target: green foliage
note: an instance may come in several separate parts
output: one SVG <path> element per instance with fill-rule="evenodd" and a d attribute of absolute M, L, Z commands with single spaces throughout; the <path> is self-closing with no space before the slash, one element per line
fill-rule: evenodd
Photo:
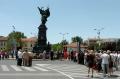
<path fill-rule="evenodd" d="M 68 43 L 68 41 L 66 40 L 62 40 L 61 43 L 61 45 L 67 45 Z"/>
<path fill-rule="evenodd" d="M 77 36 L 71 38 L 72 42 L 80 42 L 80 45 L 83 41 L 83 39 L 81 37 Z"/>
<path fill-rule="evenodd" d="M 19 47 L 23 45 L 22 40 L 21 42 L 21 38 L 26 38 L 26 36 L 24 36 L 24 33 L 16 31 L 17 32 L 12 32 L 8 35 L 7 46 L 8 51 L 9 49 L 13 49 L 15 47 L 13 46 Z"/>
<path fill-rule="evenodd" d="M 58 44 L 53 44 L 52 47 L 53 52 L 54 51 L 58 51 L 62 50 L 62 46 L 63 48 L 62 44 L 56 43 Z"/>
<path fill-rule="evenodd" d="M 62 40 L 61 43 L 53 44 L 52 46 L 52 50 L 55 51 L 59 51 L 63 50 L 63 46 L 68 44 L 68 41 L 66 40 Z"/>
<path fill-rule="evenodd" d="M 113 43 L 111 43 L 107 44 L 107 50 L 115 51 L 116 49 L 116 45 L 114 41 Z"/>
<path fill-rule="evenodd" d="M 116 50 L 120 51 L 120 38 L 116 43 Z"/>
<path fill-rule="evenodd" d="M 94 46 L 94 50 L 98 51 L 102 49 L 104 46 L 101 42 L 100 46 L 98 43 L 95 43 Z"/>
<path fill-rule="evenodd" d="M 97 43 L 89 45 L 89 49 L 92 50 L 97 50 L 95 51 L 102 50 L 108 50 L 115 51 L 116 49 L 116 44 L 115 42 L 110 42 L 112 43 L 101 43 L 100 45 Z M 119 45 L 117 47 L 119 47 L 120 46 L 120 42 Z M 118 48 L 117 48 L 118 51 L 120 49 Z"/>
<path fill-rule="evenodd" d="M 92 44 L 88 46 L 89 51 L 90 50 L 94 50 L 95 48 L 95 44 Z"/>

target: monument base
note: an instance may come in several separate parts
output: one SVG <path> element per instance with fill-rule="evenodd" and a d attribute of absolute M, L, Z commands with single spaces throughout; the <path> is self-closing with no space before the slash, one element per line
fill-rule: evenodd
<path fill-rule="evenodd" d="M 47 39 L 46 35 L 47 27 L 43 24 L 41 24 L 38 28 L 39 32 L 38 30 L 38 40 L 36 44 L 33 49 L 33 52 L 36 53 L 43 53 L 44 50 L 49 51 L 50 51 L 51 47 L 48 41 L 48 45 L 47 43 Z"/>

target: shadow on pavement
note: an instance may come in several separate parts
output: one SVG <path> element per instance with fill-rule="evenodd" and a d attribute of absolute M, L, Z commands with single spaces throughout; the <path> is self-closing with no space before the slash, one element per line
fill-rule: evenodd
<path fill-rule="evenodd" d="M 120 77 L 119 75 L 112 75 L 107 77 L 107 78 L 113 79 L 119 77 Z M 96 79 L 104 79 L 99 76 L 100 77 L 98 77 L 94 76 L 93 79 L 95 78 Z M 92 79 L 92 78 L 91 77 L 91 79 Z"/>
<path fill-rule="evenodd" d="M 109 77 L 109 78 L 113 78 L 120 77 L 120 76 L 116 75 L 112 75 L 110 76 Z"/>

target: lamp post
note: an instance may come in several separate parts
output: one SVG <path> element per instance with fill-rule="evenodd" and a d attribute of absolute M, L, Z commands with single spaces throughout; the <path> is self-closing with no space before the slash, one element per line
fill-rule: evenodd
<path fill-rule="evenodd" d="M 98 39 L 99 49 L 100 51 L 100 44 L 101 46 L 100 37 L 101 31 L 105 28 L 101 28 L 99 29 L 95 29 L 93 30 L 97 31 Z"/>
<path fill-rule="evenodd" d="M 36 38 L 37 38 L 37 34 L 32 32 L 30 34 Z"/>
<path fill-rule="evenodd" d="M 62 35 L 63 39 L 61 40 L 65 40 L 65 35 L 70 34 L 68 33 L 58 33 Z"/>
<path fill-rule="evenodd" d="M 14 33 L 15 31 L 15 26 L 12 26 L 13 30 Z"/>
<path fill-rule="evenodd" d="M 65 41 L 64 42 L 65 39 L 65 35 L 70 34 L 68 33 L 58 33 L 62 35 L 63 39 L 62 40 L 63 44 L 61 45 L 65 45 L 65 42 L 64 44 Z M 62 46 L 63 48 L 64 51 L 64 46 Z"/>
<path fill-rule="evenodd" d="M 63 44 L 62 45 L 63 49 L 63 53 L 64 59 L 67 59 L 67 47 L 64 47 L 65 43 L 65 38 L 64 40 L 65 35 L 70 34 L 68 33 L 58 33 L 62 35 L 63 39 Z"/>
<path fill-rule="evenodd" d="M 12 26 L 13 30 L 12 42 L 13 46 L 13 55 L 16 55 L 16 59 L 17 58 L 16 51 L 16 41 L 14 37 L 15 35 L 15 26 Z"/>

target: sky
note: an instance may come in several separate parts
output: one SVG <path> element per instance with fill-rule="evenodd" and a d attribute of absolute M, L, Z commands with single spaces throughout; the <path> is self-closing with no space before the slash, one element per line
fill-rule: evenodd
<path fill-rule="evenodd" d="M 81 37 L 85 40 L 89 38 L 97 38 L 97 34 L 98 30 L 100 30 L 100 37 L 103 38 L 120 38 L 120 0 L 0 0 L 0 36 L 6 36 L 11 32 L 13 31 L 13 26 L 15 27 L 15 31 L 19 31 L 24 33 L 26 35 L 24 36 L 30 37 L 37 36 L 38 32 L 38 28 L 41 23 L 41 16 L 37 7 L 44 7 L 45 10 L 48 6 L 50 9 L 50 17 L 46 20 L 48 20 L 46 24 L 47 28 L 48 28 L 47 33 L 47 40 L 51 43 L 56 43 L 61 42 L 62 39 L 63 41 L 63 33 L 64 35 L 64 39 L 65 39 L 70 42 L 72 37 L 76 36 L 80 36 Z M 99 29 L 104 28 L 105 29 L 101 30 Z M 93 29 L 98 29 L 96 30 Z"/>

